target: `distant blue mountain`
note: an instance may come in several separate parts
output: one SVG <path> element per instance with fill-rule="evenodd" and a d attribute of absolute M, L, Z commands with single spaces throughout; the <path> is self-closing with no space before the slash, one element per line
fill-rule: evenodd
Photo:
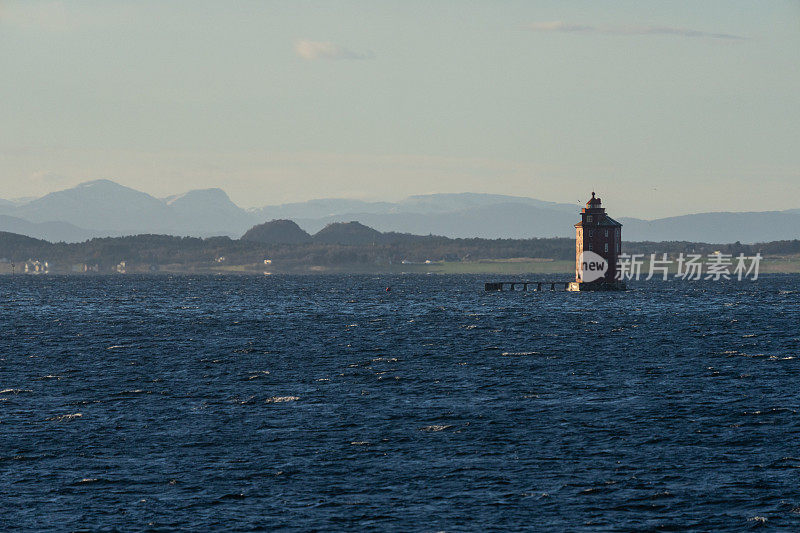
<path fill-rule="evenodd" d="M 107 180 L 97 180 L 82 184 L 70 189 L 54 192 L 6 211 L 7 214 L 33 222 L 63 221 L 84 228 L 113 233 L 125 232 L 137 225 L 147 232 L 158 227 L 167 217 L 167 207 L 163 202 L 149 195 Z"/>
<path fill-rule="evenodd" d="M 396 204 L 385 202 L 370 202 L 358 200 L 340 199 L 317 199 L 310 201 L 267 206 L 250 210 L 250 213 L 262 221 L 282 219 L 314 219 L 348 213 L 379 213 L 392 211 Z"/>
<path fill-rule="evenodd" d="M 121 185 L 109 180 L 95 180 L 64 190 L 55 192 L 22 204 L 0 205 L 0 213 L 20 219 L 38 223 L 57 221 L 86 229 L 90 234 L 106 236 L 154 233 L 194 236 L 228 235 L 237 237 L 258 221 L 258 218 L 235 205 L 221 189 L 197 190 L 163 200 Z"/>
<path fill-rule="evenodd" d="M 516 238 L 574 236 L 573 226 L 576 222 L 576 209 L 566 210 L 537 207 L 523 203 L 499 203 L 447 212 L 350 213 L 313 219 L 296 219 L 297 224 L 310 233 L 315 233 L 330 223 L 356 221 L 383 232 L 391 231 L 424 235 L 431 234 L 460 238 L 480 237 L 485 238 Z"/>
<path fill-rule="evenodd" d="M 398 212 L 421 213 L 442 213 L 459 211 L 474 208 L 483 208 L 498 205 L 524 205 L 539 208 L 552 209 L 570 212 L 574 214 L 576 210 L 576 205 L 544 201 L 526 197 L 493 194 L 473 193 L 438 193 L 440 194 L 417 195 L 409 197 L 398 204 Z"/>
<path fill-rule="evenodd" d="M 23 235 L 52 242 L 81 242 L 94 237 L 104 236 L 108 236 L 108 233 L 95 232 L 77 227 L 69 223 L 58 221 L 43 222 L 37 223 L 18 218 L 5 215 L 0 215 L 0 231 Z"/>
<path fill-rule="evenodd" d="M 257 217 L 234 204 L 223 190 L 218 188 L 193 190 L 181 195 L 169 198 L 165 202 L 169 211 L 169 218 L 172 225 L 171 233 L 191 235 L 219 235 L 240 236 L 243 231 L 259 221 Z"/>
<path fill-rule="evenodd" d="M 266 220 L 283 218 L 312 220 L 347 215 L 423 214 L 448 213 L 503 204 L 515 204 L 575 212 L 576 206 L 538 200 L 525 197 L 503 195 L 472 193 L 443 193 L 439 194 L 419 195 L 411 196 L 398 202 L 370 202 L 358 200 L 338 199 L 322 199 L 303 202 L 269 206 L 251 210 L 251 212 Z"/>
<path fill-rule="evenodd" d="M 264 207 L 247 211 L 235 205 L 222 189 L 195 190 L 163 200 L 107 180 L 96 180 L 32 200 L 20 202 L 0 201 L 0 230 L 53 240 L 74 241 L 96 236 L 111 236 L 150 233 L 196 236 L 226 235 L 238 238 L 252 227 L 272 220 L 294 220 L 305 232 L 316 233 L 330 223 L 357 221 L 376 230 L 455 237 L 514 238 L 547 237 L 572 237 L 580 206 L 516 196 L 470 193 L 415 195 L 398 202 L 372 202 L 344 199 L 322 199 Z M 634 218 L 622 218 L 624 240 L 680 240 L 725 243 L 738 241 L 746 243 L 800 238 L 800 209 L 777 212 L 730 213 L 703 213 L 648 221 Z"/>
<path fill-rule="evenodd" d="M 624 217 L 618 220 L 623 223 L 623 238 L 632 241 L 686 241 L 716 243 L 732 243 L 737 241 L 747 243 L 800 239 L 800 212 L 783 211 L 781 212 L 723 212 L 703 213 L 658 219 L 649 221 Z"/>

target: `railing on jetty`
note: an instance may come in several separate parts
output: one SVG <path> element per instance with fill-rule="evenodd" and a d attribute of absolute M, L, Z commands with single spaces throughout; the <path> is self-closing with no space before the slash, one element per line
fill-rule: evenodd
<path fill-rule="evenodd" d="M 520 290 L 516 288 L 521 285 L 523 291 L 529 291 L 528 286 L 535 286 L 536 288 L 530 290 L 542 291 L 544 286 L 549 286 L 550 291 L 562 290 L 567 291 L 571 282 L 563 282 L 559 281 L 555 282 L 549 281 L 544 282 L 538 281 L 501 281 L 499 282 L 489 282 L 485 283 L 485 291 L 501 291 L 506 290 L 506 286 L 510 291 Z"/>

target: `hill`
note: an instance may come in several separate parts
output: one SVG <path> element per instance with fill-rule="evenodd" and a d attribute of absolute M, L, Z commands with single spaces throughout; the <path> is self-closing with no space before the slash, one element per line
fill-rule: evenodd
<path fill-rule="evenodd" d="M 266 244 L 298 244 L 310 242 L 312 238 L 308 233 L 303 230 L 294 222 L 290 220 L 272 220 L 272 221 L 252 227 L 241 238 L 241 240 Z"/>
<path fill-rule="evenodd" d="M 369 245 L 383 242 L 384 238 L 382 233 L 374 229 L 355 221 L 345 222 L 332 223 L 328 225 L 313 236 L 313 242 L 327 244 L 354 245 Z"/>
<path fill-rule="evenodd" d="M 18 259 L 23 257 L 31 250 L 36 250 L 45 251 L 51 249 L 53 244 L 43 240 L 4 231 L 0 231 L 0 258 L 5 259 Z"/>

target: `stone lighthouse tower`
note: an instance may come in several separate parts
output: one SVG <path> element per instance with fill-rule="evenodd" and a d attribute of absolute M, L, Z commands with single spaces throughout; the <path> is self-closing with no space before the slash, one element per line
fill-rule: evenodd
<path fill-rule="evenodd" d="M 616 221 L 606 214 L 600 200 L 592 191 L 592 197 L 581 211 L 581 221 L 575 224 L 576 232 L 576 281 L 570 284 L 569 289 L 574 291 L 589 290 L 619 290 L 625 288 L 624 284 L 616 279 L 618 264 L 618 259 L 621 252 L 621 232 L 622 224 Z"/>

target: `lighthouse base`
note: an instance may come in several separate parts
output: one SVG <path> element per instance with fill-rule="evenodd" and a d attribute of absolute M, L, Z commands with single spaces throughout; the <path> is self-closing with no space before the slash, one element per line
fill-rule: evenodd
<path fill-rule="evenodd" d="M 615 280 L 617 281 L 606 281 L 584 282 L 570 282 L 566 290 L 575 292 L 580 291 L 622 291 L 627 290 L 626 284 L 622 281 Z"/>

